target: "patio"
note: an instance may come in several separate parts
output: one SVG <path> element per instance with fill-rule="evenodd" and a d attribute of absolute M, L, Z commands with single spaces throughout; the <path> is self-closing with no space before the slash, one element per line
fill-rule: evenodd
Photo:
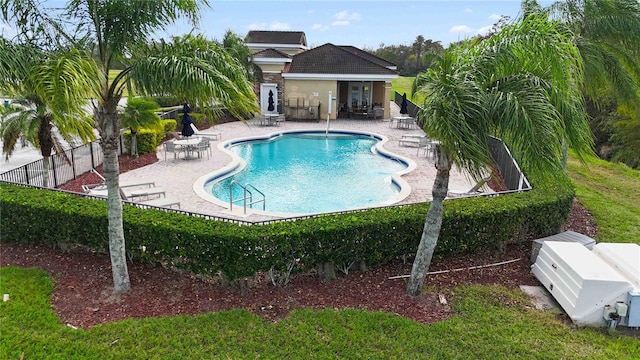
<path fill-rule="evenodd" d="M 148 166 L 121 174 L 119 180 L 123 182 L 146 181 L 154 181 L 157 186 L 166 189 L 166 196 L 180 200 L 182 210 L 217 216 L 255 221 L 267 220 L 275 217 L 258 214 L 242 214 L 242 210 L 231 213 L 226 209 L 204 200 L 193 192 L 193 183 L 203 175 L 223 167 L 231 161 L 230 157 L 222 152 L 218 147 L 223 142 L 232 139 L 255 136 L 286 130 L 303 129 L 325 130 L 327 122 L 301 122 L 285 121 L 278 127 L 267 127 L 256 124 L 237 122 L 215 125 L 215 132 L 220 132 L 224 140 L 211 142 L 212 156 L 188 161 L 180 159 L 175 160 L 170 155 L 165 163 L 163 146 L 159 147 L 157 155 L 160 161 Z M 329 128 L 335 130 L 357 130 L 381 134 L 389 139 L 382 147 L 392 152 L 410 159 L 416 162 L 417 168 L 402 178 L 411 185 L 412 193 L 399 204 L 423 202 L 431 199 L 431 190 L 436 174 L 432 158 L 426 157 L 422 153 L 419 157 L 416 147 L 400 146 L 399 141 L 404 135 L 425 135 L 421 129 L 400 129 L 389 126 L 389 119 L 368 120 L 331 120 Z M 449 189 L 470 189 L 476 183 L 454 168 L 451 172 Z M 399 108 L 391 102 L 391 116 L 399 116 Z M 214 132 L 213 127 L 202 132 Z"/>

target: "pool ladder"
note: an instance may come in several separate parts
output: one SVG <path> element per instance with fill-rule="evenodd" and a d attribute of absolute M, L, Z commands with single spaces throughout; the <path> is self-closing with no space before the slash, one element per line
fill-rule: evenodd
<path fill-rule="evenodd" d="M 233 204 L 237 202 L 242 202 L 244 209 L 244 214 L 246 214 L 247 205 L 251 208 L 253 208 L 253 204 L 262 203 L 263 211 L 265 210 L 266 200 L 264 193 L 263 193 L 252 185 L 248 183 L 243 186 L 234 180 L 229 184 L 230 202 L 230 211 L 233 211 Z M 243 197 L 239 199 L 233 199 L 233 191 L 234 185 L 241 188 L 243 191 Z M 253 194 L 252 190 L 262 196 L 262 198 L 254 201 Z"/>

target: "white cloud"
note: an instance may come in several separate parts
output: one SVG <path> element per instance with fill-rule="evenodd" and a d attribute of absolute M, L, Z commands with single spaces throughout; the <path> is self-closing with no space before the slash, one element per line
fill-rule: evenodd
<path fill-rule="evenodd" d="M 253 23 L 248 25 L 249 30 L 266 30 L 285 31 L 290 29 L 290 25 L 288 23 L 282 22 L 274 21 L 270 23 L 265 22 L 259 23 Z"/>
<path fill-rule="evenodd" d="M 331 26 L 345 26 L 350 24 L 350 22 L 346 20 L 336 20 L 331 23 Z"/>
<path fill-rule="evenodd" d="M 486 35 L 491 30 L 493 26 L 492 25 L 489 25 L 482 27 L 477 30 L 476 33 L 476 34 L 481 35 Z"/>
<path fill-rule="evenodd" d="M 357 21 L 361 20 L 361 15 L 356 12 L 349 13 L 351 12 L 344 10 L 333 15 L 334 21 L 333 21 L 327 25 L 323 24 L 314 24 L 312 27 L 313 30 L 325 31 L 332 27 L 341 27 L 350 25 L 353 21 Z"/>
<path fill-rule="evenodd" d="M 344 10 L 339 12 L 334 15 L 334 18 L 339 21 L 344 21 L 361 20 L 361 18 L 360 14 L 356 12 L 350 13 L 346 10 Z"/>
<path fill-rule="evenodd" d="M 464 11 L 466 13 L 473 13 L 473 10 L 470 8 L 465 8 Z"/>
<path fill-rule="evenodd" d="M 451 33 L 472 33 L 474 30 L 470 27 L 466 25 L 455 25 L 448 31 Z"/>
<path fill-rule="evenodd" d="M 489 16 L 489 19 L 496 21 L 500 20 L 501 19 L 501 15 L 495 14 L 493 14 Z"/>
<path fill-rule="evenodd" d="M 312 27 L 313 30 L 317 30 L 322 31 L 328 30 L 330 27 L 331 26 L 320 24 L 313 24 Z"/>
<path fill-rule="evenodd" d="M 248 27 L 251 30 L 261 30 L 266 28 L 267 24 L 268 23 L 251 23 L 253 24 L 249 24 Z"/>
<path fill-rule="evenodd" d="M 269 27 L 270 30 L 285 31 L 290 29 L 291 28 L 289 24 L 287 23 L 275 21 L 270 24 Z"/>

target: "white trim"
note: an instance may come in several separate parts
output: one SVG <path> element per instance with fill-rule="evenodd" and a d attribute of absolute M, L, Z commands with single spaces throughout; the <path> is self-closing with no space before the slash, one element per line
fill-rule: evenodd
<path fill-rule="evenodd" d="M 272 70 L 268 71 L 264 71 L 263 69 L 262 73 L 265 74 L 271 73 L 272 74 L 279 74 L 282 72 L 280 71 Z"/>
<path fill-rule="evenodd" d="M 289 58 L 255 58 L 254 57 L 253 62 L 257 64 L 272 64 L 289 63 L 293 60 Z"/>
<path fill-rule="evenodd" d="M 246 44 L 249 48 L 256 49 L 261 48 L 259 49 L 264 49 L 271 48 L 276 49 L 276 50 L 281 48 L 290 50 L 293 49 L 299 49 L 308 50 L 309 48 L 310 47 L 299 44 L 291 44 L 271 43 L 246 43 Z"/>
<path fill-rule="evenodd" d="M 308 80 L 332 80 L 349 81 L 347 80 L 356 81 L 390 81 L 393 79 L 398 78 L 398 75 L 388 75 L 362 74 L 334 74 L 292 73 L 283 73 L 282 77 L 287 79 Z"/>

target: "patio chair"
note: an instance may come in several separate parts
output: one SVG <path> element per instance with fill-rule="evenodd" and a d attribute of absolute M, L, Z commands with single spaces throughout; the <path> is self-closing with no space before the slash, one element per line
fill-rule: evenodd
<path fill-rule="evenodd" d="M 177 147 L 176 144 L 171 141 L 168 141 L 164 143 L 164 159 L 165 163 L 167 160 L 167 153 L 173 153 L 174 157 L 174 160 L 178 158 L 178 154 L 181 152 L 185 152 L 184 151 L 181 147 Z"/>
<path fill-rule="evenodd" d="M 202 152 L 206 152 L 207 154 L 208 159 L 210 159 L 211 151 L 210 144 L 210 140 L 205 137 L 204 136 L 196 146 L 195 150 L 198 154 L 198 157 L 200 157 Z"/>
<path fill-rule="evenodd" d="M 285 114 L 278 114 L 278 117 L 276 119 L 276 125 L 278 125 L 282 122 L 283 124 L 285 121 Z"/>
<path fill-rule="evenodd" d="M 482 193 L 483 193 L 482 187 L 489 181 L 492 180 L 490 176 L 482 179 L 476 183 L 473 187 L 466 191 L 457 190 L 455 189 L 449 190 L 448 195 L 448 197 L 462 197 L 478 195 Z"/>

